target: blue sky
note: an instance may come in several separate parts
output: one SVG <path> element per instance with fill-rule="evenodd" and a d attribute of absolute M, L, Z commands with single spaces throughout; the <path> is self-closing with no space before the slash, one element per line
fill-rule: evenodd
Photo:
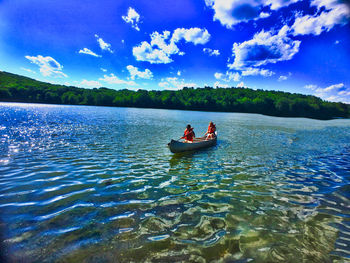
<path fill-rule="evenodd" d="M 292 0 L 181 0 L 174 1 L 160 0 L 136 0 L 132 1 L 98 0 L 75 0 L 67 1 L 45 0 L 0 0 L 0 70 L 28 76 L 39 80 L 89 88 L 102 86 L 117 89 L 127 88 L 152 90 L 179 89 L 185 86 L 202 87 L 206 85 L 223 87 L 240 86 L 256 89 L 277 90 L 315 95 L 327 100 L 350 103 L 350 7 L 344 1 L 332 0 L 314 0 L 310 1 Z"/>

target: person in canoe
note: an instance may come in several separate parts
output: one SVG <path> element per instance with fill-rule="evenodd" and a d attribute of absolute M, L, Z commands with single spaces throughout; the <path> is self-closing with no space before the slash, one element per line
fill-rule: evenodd
<path fill-rule="evenodd" d="M 215 124 L 211 121 L 209 124 L 207 132 L 205 133 L 206 139 L 211 139 L 215 138 L 216 134 L 215 136 L 216 127 Z"/>
<path fill-rule="evenodd" d="M 183 139 L 188 143 L 192 143 L 195 136 L 195 134 L 193 130 L 193 129 L 190 124 L 188 124 L 185 129 L 183 137 L 180 138 Z"/>

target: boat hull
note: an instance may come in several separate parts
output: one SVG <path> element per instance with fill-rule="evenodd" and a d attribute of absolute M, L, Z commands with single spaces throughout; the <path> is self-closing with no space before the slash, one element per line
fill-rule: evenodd
<path fill-rule="evenodd" d="M 210 147 L 216 145 L 217 141 L 217 140 L 216 136 L 215 138 L 208 140 L 201 140 L 195 141 L 192 143 L 187 143 L 179 141 L 173 140 L 168 144 L 169 148 L 172 153 L 176 153 L 188 151 L 192 151 L 204 148 Z"/>

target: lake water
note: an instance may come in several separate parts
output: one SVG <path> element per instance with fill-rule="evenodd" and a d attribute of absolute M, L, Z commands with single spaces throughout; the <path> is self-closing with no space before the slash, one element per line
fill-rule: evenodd
<path fill-rule="evenodd" d="M 0 103 L 0 215 L 5 256 L 15 262 L 242 262 L 350 262 L 350 120 L 323 121 L 299 118 L 278 118 L 254 114 L 222 113 L 147 109 Z M 216 123 L 219 135 L 217 146 L 205 150 L 178 155 L 172 154 L 167 147 L 168 142 L 181 136 L 187 123 L 192 124 L 197 136 L 203 135 L 211 119 Z"/>

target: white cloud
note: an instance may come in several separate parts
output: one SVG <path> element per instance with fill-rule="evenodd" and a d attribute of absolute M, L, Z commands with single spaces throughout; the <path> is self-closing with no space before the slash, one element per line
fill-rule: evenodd
<path fill-rule="evenodd" d="M 224 74 L 223 73 L 219 73 L 217 71 L 214 75 L 215 78 L 219 80 L 222 78 L 223 78 Z"/>
<path fill-rule="evenodd" d="M 80 85 L 84 87 L 97 88 L 102 86 L 100 82 L 92 80 L 90 81 L 84 79 L 84 80 L 81 81 Z"/>
<path fill-rule="evenodd" d="M 328 101 L 340 102 L 349 103 L 350 105 L 350 88 L 347 88 L 345 84 L 343 83 L 338 83 L 340 84 L 336 84 L 323 88 L 312 84 L 304 86 L 304 88 L 312 90 L 314 95 Z"/>
<path fill-rule="evenodd" d="M 243 82 L 242 81 L 239 83 L 235 85 L 232 85 L 232 86 L 228 84 L 219 82 L 220 81 L 216 81 L 213 85 L 215 87 L 226 88 L 230 88 L 236 86 L 234 87 L 242 88 L 246 88 Z"/>
<path fill-rule="evenodd" d="M 229 82 L 233 80 L 234 81 L 239 81 L 241 77 L 241 75 L 237 72 L 231 72 L 227 71 L 225 74 L 221 73 L 218 73 L 218 72 L 214 74 L 214 77 L 219 80 L 226 81 L 224 82 Z"/>
<path fill-rule="evenodd" d="M 170 63 L 173 61 L 170 57 L 171 54 L 166 53 L 164 50 L 157 48 L 153 48 L 148 42 L 144 41 L 139 46 L 133 47 L 133 54 L 137 61 L 147 61 L 151 63 L 152 64 L 165 64 Z"/>
<path fill-rule="evenodd" d="M 308 84 L 310 85 L 305 85 L 304 88 L 309 89 L 315 91 L 319 88 L 318 86 L 313 84 Z"/>
<path fill-rule="evenodd" d="M 122 16 L 122 18 L 126 23 L 130 23 L 132 27 L 138 31 L 140 31 L 138 24 L 140 21 L 140 15 L 131 7 L 129 7 L 127 16 Z"/>
<path fill-rule="evenodd" d="M 170 35 L 171 35 L 170 31 L 163 31 L 162 34 L 158 32 L 154 32 L 150 35 L 151 39 L 150 43 L 143 41 L 140 45 L 133 47 L 133 54 L 138 61 L 147 61 L 153 64 L 165 64 L 173 62 L 171 55 L 177 54 L 180 55 L 184 55 L 185 53 L 180 51 L 176 43 L 183 39 L 187 42 L 191 42 L 195 44 L 200 44 L 205 43 L 209 41 L 210 35 L 206 29 L 202 29 L 196 28 L 185 29 L 181 28 L 175 30 L 171 38 Z"/>
<path fill-rule="evenodd" d="M 107 72 L 107 69 L 101 68 L 100 67 L 101 71 L 106 72 Z"/>
<path fill-rule="evenodd" d="M 342 83 L 338 83 L 340 84 L 335 84 L 327 87 L 323 90 L 327 92 L 331 91 L 335 91 L 340 89 L 344 87 L 344 84 Z"/>
<path fill-rule="evenodd" d="M 176 43 L 183 39 L 187 42 L 191 42 L 196 45 L 199 44 L 204 44 L 208 42 L 210 38 L 210 35 L 207 30 L 208 29 L 194 28 L 187 29 L 183 28 L 177 28 L 174 32 L 172 36 L 172 41 Z"/>
<path fill-rule="evenodd" d="M 95 53 L 89 49 L 87 48 L 83 48 L 85 49 L 79 50 L 80 55 L 81 54 L 85 54 L 97 57 L 101 57 L 102 56 Z"/>
<path fill-rule="evenodd" d="M 137 84 L 133 81 L 128 81 L 120 79 L 112 73 L 109 76 L 105 74 L 103 78 L 99 78 L 99 80 L 103 81 L 109 84 L 113 84 L 122 85 L 120 84 L 132 86 L 137 86 Z"/>
<path fill-rule="evenodd" d="M 260 12 L 259 18 L 266 18 L 270 16 L 272 14 L 263 12 L 261 14 Z"/>
<path fill-rule="evenodd" d="M 260 75 L 264 77 L 269 77 L 275 74 L 275 73 L 271 71 L 266 69 L 256 68 L 249 67 L 242 70 L 241 75 L 244 76 L 255 76 Z"/>
<path fill-rule="evenodd" d="M 39 66 L 41 74 L 44 76 L 63 77 L 67 77 L 67 75 L 62 72 L 63 66 L 59 64 L 56 60 L 49 56 L 44 57 L 40 55 L 39 55 L 35 57 L 33 56 L 24 56 L 33 63 Z"/>
<path fill-rule="evenodd" d="M 220 23 L 228 28 L 232 28 L 232 26 L 238 23 L 242 22 L 246 22 L 252 19 L 258 18 L 260 14 L 261 8 L 259 1 L 249 0 L 238 1 L 236 0 L 210 0 L 206 2 L 207 6 L 211 7 L 215 12 L 213 20 L 216 21 L 217 19 Z"/>
<path fill-rule="evenodd" d="M 237 87 L 244 88 L 245 87 L 243 82 L 241 82 L 237 84 Z"/>
<path fill-rule="evenodd" d="M 278 81 L 284 81 L 288 79 L 288 77 L 283 75 L 281 75 L 278 79 Z"/>
<path fill-rule="evenodd" d="M 153 74 L 149 69 L 145 69 L 145 71 L 139 71 L 138 68 L 131 65 L 129 65 L 126 67 L 130 74 L 130 77 L 133 81 L 135 78 L 136 77 L 144 79 L 151 79 L 153 78 Z"/>
<path fill-rule="evenodd" d="M 283 7 L 285 7 L 293 3 L 300 1 L 301 0 L 264 0 L 266 1 L 262 1 L 265 5 L 269 5 L 272 11 L 273 10 L 277 10 Z"/>
<path fill-rule="evenodd" d="M 350 96 L 350 89 L 349 91 L 345 90 L 341 91 L 339 91 L 338 94 L 341 95 Z M 349 98 L 350 100 L 350 97 Z"/>
<path fill-rule="evenodd" d="M 341 2 L 337 0 L 313 0 L 311 3 L 312 6 L 315 6 L 319 9 L 315 15 L 310 15 L 300 16 L 296 17 L 294 24 L 291 27 L 292 34 L 295 36 L 300 35 L 308 35 L 306 34 L 320 35 L 322 32 L 331 30 L 335 25 L 344 25 L 348 23 L 350 18 L 350 9 L 346 4 Z"/>
<path fill-rule="evenodd" d="M 220 23 L 228 28 L 231 28 L 235 25 L 241 22 L 247 22 L 251 20 L 255 20 L 261 18 L 267 18 L 270 14 L 265 11 L 268 7 L 272 10 L 276 10 L 282 7 L 288 6 L 289 4 L 300 1 L 298 0 L 205 0 L 206 5 L 214 10 L 214 21 L 216 20 L 220 21 Z"/>
<path fill-rule="evenodd" d="M 254 35 L 253 39 L 246 41 L 242 43 L 234 43 L 233 48 L 234 62 L 227 65 L 231 69 L 236 69 L 236 70 L 248 67 L 256 67 L 270 63 L 275 63 L 279 61 L 284 61 L 292 59 L 295 54 L 299 51 L 300 41 L 294 41 L 286 36 L 289 27 L 285 26 L 276 34 L 274 34 L 270 31 L 265 32 L 264 30 Z"/>
<path fill-rule="evenodd" d="M 203 52 L 209 54 L 209 56 L 219 56 L 220 54 L 219 50 L 214 50 L 210 48 L 203 48 Z"/>
<path fill-rule="evenodd" d="M 96 34 L 95 35 L 95 36 L 99 45 L 102 50 L 107 51 L 111 53 L 113 53 L 113 51 L 111 49 L 111 44 L 107 43 L 101 38 Z"/>
<path fill-rule="evenodd" d="M 311 6 L 314 6 L 318 8 L 318 10 L 324 8 L 327 10 L 335 9 L 339 7 L 340 5 L 346 9 L 348 9 L 344 2 L 346 1 L 336 0 L 312 0 L 311 2 Z"/>
<path fill-rule="evenodd" d="M 213 87 L 228 88 L 229 88 L 231 87 L 227 84 L 219 83 L 221 82 L 217 81 L 213 84 Z"/>
<path fill-rule="evenodd" d="M 167 44 L 165 41 L 169 39 L 170 33 L 169 31 L 164 31 L 162 35 L 161 33 L 155 32 L 150 35 L 151 39 L 151 44 L 145 41 L 143 41 L 140 45 L 133 48 L 133 54 L 138 61 L 147 61 L 153 64 L 165 64 L 169 63 L 173 61 L 170 56 L 179 52 L 179 49 L 173 41 L 166 41 L 170 43 Z"/>
<path fill-rule="evenodd" d="M 198 85 L 194 83 L 188 83 L 183 79 L 179 79 L 176 77 L 170 77 L 161 79 L 161 82 L 158 83 L 158 86 L 168 90 L 178 90 L 183 88 L 184 87 L 194 87 Z"/>
<path fill-rule="evenodd" d="M 278 81 L 284 81 L 288 79 L 292 74 L 291 72 L 287 72 L 289 73 L 286 75 L 281 75 L 278 79 Z"/>
<path fill-rule="evenodd" d="M 175 45 L 176 41 L 172 38 L 167 42 L 169 42 L 167 45 L 166 40 L 170 39 L 169 38 L 171 33 L 168 31 L 164 31 L 163 34 L 161 34 L 157 32 L 153 32 L 150 37 L 151 37 L 151 46 L 155 46 L 159 48 L 159 49 L 163 51 L 167 54 L 172 55 L 170 54 L 175 54 L 179 52 L 179 50 L 176 44 Z"/>
<path fill-rule="evenodd" d="M 21 68 L 21 69 L 30 73 L 36 74 L 36 72 L 30 69 L 29 69 L 22 67 Z"/>

